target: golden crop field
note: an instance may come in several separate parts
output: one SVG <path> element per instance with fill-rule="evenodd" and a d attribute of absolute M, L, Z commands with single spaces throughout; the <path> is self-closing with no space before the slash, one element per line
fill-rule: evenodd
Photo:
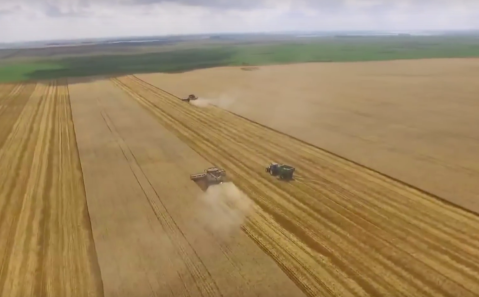
<path fill-rule="evenodd" d="M 170 90 L 157 88 L 159 77 L 130 75 L 106 79 L 45 81 L 36 83 L 0 85 L 0 296 L 24 297 L 35 296 L 253 296 L 479 296 L 479 216 L 416 188 L 322 149 L 279 131 L 231 112 L 235 107 L 211 104 L 202 99 L 188 104 L 169 92 L 175 92 L 175 83 L 165 78 Z M 188 176 L 212 166 L 223 168 L 232 182 L 212 187 L 203 192 Z M 294 181 L 281 181 L 264 171 L 270 162 L 283 162 L 296 168 Z M 288 125 L 288 108 L 275 119 Z M 258 78 L 265 68 L 245 72 Z M 291 87 L 296 83 L 290 75 Z"/>
<path fill-rule="evenodd" d="M 238 68 L 228 67 L 198 70 L 179 74 L 140 74 L 139 78 L 181 97 L 193 93 L 221 107 L 345 157 L 442 197 L 479 213 L 479 136 L 477 128 L 479 124 L 477 96 L 479 92 L 479 59 L 431 59 L 375 62 L 341 63 L 315 63 L 261 67 L 254 71 L 242 71 Z"/>
<path fill-rule="evenodd" d="M 69 101 L 68 88 L 65 82 L 53 81 L 48 83 L 7 85 L 0 88 L 1 95 L 0 102 L 0 245 L 0 296 L 99 296 L 101 286 L 85 196 Z"/>

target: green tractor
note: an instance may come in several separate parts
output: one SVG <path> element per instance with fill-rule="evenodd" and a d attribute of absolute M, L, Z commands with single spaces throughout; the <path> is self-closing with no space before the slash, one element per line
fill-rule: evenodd
<path fill-rule="evenodd" d="M 277 176 L 282 180 L 292 180 L 295 169 L 294 167 L 287 165 L 275 163 L 271 163 L 267 168 L 266 166 L 266 172 L 270 173 L 273 176 Z"/>

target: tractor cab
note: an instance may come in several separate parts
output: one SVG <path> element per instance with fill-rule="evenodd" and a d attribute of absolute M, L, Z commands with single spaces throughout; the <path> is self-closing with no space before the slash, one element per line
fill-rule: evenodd
<path fill-rule="evenodd" d="M 275 176 L 277 175 L 280 164 L 276 163 L 271 163 L 270 165 L 266 167 L 266 172 L 270 173 L 271 175 Z"/>
<path fill-rule="evenodd" d="M 275 163 L 271 163 L 267 168 L 266 166 L 266 172 L 270 173 L 273 176 L 278 176 L 279 178 L 280 179 L 285 180 L 289 180 L 293 179 L 293 176 L 295 169 L 294 167 L 287 165 Z"/>

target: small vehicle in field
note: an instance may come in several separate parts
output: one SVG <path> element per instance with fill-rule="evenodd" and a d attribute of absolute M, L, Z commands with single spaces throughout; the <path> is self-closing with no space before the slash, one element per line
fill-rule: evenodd
<path fill-rule="evenodd" d="M 181 99 L 182 101 L 189 102 L 192 100 L 197 100 L 198 98 L 196 95 L 192 94 L 191 94 L 185 99 Z"/>
<path fill-rule="evenodd" d="M 271 163 L 270 165 L 266 167 L 266 172 L 270 173 L 272 176 L 276 176 L 280 178 L 278 179 L 285 180 L 291 180 L 293 179 L 293 175 L 295 171 L 295 168 L 291 166 L 283 164 L 275 163 Z"/>

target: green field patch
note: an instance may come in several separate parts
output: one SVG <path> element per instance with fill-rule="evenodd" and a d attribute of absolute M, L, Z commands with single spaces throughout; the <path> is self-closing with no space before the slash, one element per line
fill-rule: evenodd
<path fill-rule="evenodd" d="M 4 64 L 0 65 L 0 82 L 4 82 L 23 81 L 32 79 L 31 74 L 37 71 L 56 71 L 61 69 L 62 65 L 58 63 L 31 62 L 30 62 L 28 63 L 20 63 Z"/>
<path fill-rule="evenodd" d="M 11 81 L 51 79 L 66 77 L 85 77 L 89 76 L 160 72 L 171 73 L 188 71 L 196 69 L 224 66 L 256 66 L 274 64 L 282 64 L 312 62 L 336 62 L 377 61 L 407 59 L 479 57 L 479 38 L 473 37 L 453 37 L 362 37 L 328 38 L 315 40 L 265 44 L 213 45 L 186 49 L 137 54 L 117 55 L 110 54 L 106 55 L 70 57 L 45 61 L 11 64 L 0 64 L 0 82 Z"/>

